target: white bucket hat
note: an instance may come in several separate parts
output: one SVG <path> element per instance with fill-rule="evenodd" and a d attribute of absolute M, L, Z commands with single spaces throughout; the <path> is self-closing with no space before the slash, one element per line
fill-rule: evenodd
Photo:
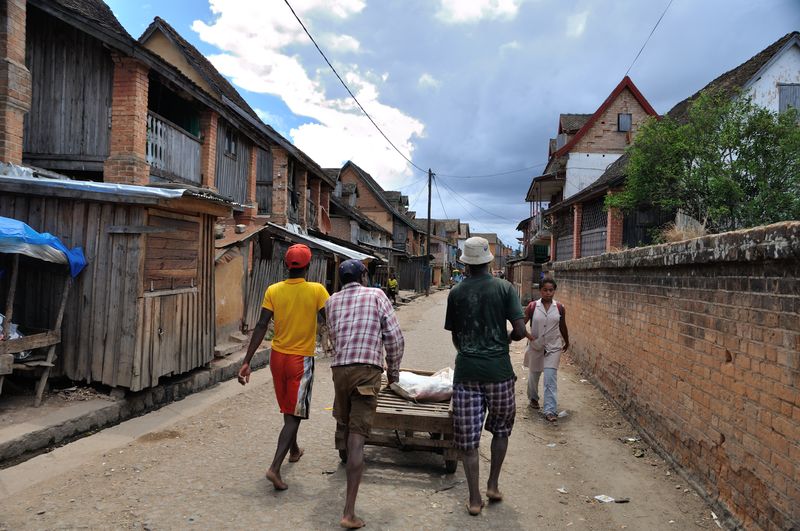
<path fill-rule="evenodd" d="M 464 250 L 459 260 L 465 264 L 474 265 L 479 265 L 489 263 L 494 259 L 494 255 L 489 251 L 489 243 L 487 239 L 480 237 L 471 237 L 466 240 L 464 246 Z"/>

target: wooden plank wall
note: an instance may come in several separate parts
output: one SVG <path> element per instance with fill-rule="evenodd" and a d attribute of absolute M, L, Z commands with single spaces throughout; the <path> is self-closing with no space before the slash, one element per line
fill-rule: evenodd
<path fill-rule="evenodd" d="M 226 153 L 226 132 L 232 127 L 223 120 L 219 120 L 217 136 L 216 169 L 216 183 L 219 194 L 229 198 L 241 204 L 246 203 L 250 161 L 250 150 L 252 146 L 241 136 L 235 133 L 237 153 L 233 156 Z"/>
<path fill-rule="evenodd" d="M 56 372 L 76 381 L 99 382 L 113 386 L 130 387 L 138 320 L 137 305 L 140 284 L 139 267 L 142 257 L 141 234 L 109 234 L 106 229 L 113 225 L 143 225 L 145 211 L 137 206 L 19 195 L 4 192 L 0 197 L 0 215 L 24 221 L 38 231 L 50 232 L 61 239 L 68 247 L 81 246 L 89 264 L 78 278 L 69 296 L 62 324 L 62 342 L 59 348 Z M 29 295 L 20 298 L 19 321 L 44 324 L 51 321 L 61 282 L 57 277 L 42 277 L 30 282 L 26 289 Z"/>
<path fill-rule="evenodd" d="M 186 216 L 155 209 L 148 209 L 148 225 L 155 226 L 174 225 L 177 221 L 178 234 L 188 233 L 188 229 L 193 222 L 200 228 L 195 242 L 196 284 L 192 287 L 149 291 L 149 284 L 139 301 L 140 314 L 133 376 L 130 389 L 137 390 L 157 385 L 161 376 L 180 374 L 204 365 L 213 359 L 215 339 L 214 310 L 214 264 L 213 217 L 204 215 L 196 216 Z M 167 247 L 153 245 L 153 242 L 165 242 L 164 236 L 177 233 L 154 233 L 146 235 L 145 278 L 148 274 L 147 266 L 163 259 L 151 257 L 147 254 Z M 172 242 L 190 242 L 184 238 Z"/>
<path fill-rule="evenodd" d="M 25 115 L 23 152 L 27 155 L 69 155 L 101 162 L 108 156 L 113 69 L 110 52 L 96 39 L 31 6 L 27 14 L 26 65 L 32 73 L 32 95 L 31 110 Z"/>

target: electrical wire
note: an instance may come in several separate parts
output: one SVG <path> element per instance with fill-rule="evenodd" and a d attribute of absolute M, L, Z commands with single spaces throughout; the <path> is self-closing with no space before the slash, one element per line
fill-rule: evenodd
<path fill-rule="evenodd" d="M 445 219 L 449 219 L 449 216 L 448 216 L 442 200 L 441 193 L 440 193 L 437 181 L 434 174 L 434 178 L 432 180 L 435 187 L 436 191 L 440 204 L 442 208 L 442 212 L 444 213 Z"/>
<path fill-rule="evenodd" d="M 506 175 L 517 173 L 524 171 L 529 171 L 546 165 L 548 163 L 546 162 L 518 169 L 504 171 L 496 173 L 473 175 L 458 175 L 437 173 L 437 176 L 448 178 L 467 179 L 472 179 L 496 177 Z"/>
<path fill-rule="evenodd" d="M 479 205 L 471 201 L 457 192 L 451 187 L 444 182 L 441 183 L 445 186 L 450 192 L 459 197 L 476 208 L 490 215 L 507 221 L 516 222 L 516 220 L 511 219 L 489 211 L 485 209 Z"/>
<path fill-rule="evenodd" d="M 333 66 L 310 33 L 291 5 L 288 0 L 284 1 L 306 34 L 347 92 L 368 119 L 394 150 L 402 157 L 413 167 L 422 172 L 428 173 L 427 170 L 417 165 L 398 148 L 388 137 L 364 108 Z"/>
<path fill-rule="evenodd" d="M 667 12 L 673 1 L 674 0 L 669 0 L 668 4 L 655 24 L 647 38 L 638 52 L 630 65 L 626 71 L 623 77 L 627 76 L 648 43 L 650 39 L 659 25 L 661 21 Z"/>

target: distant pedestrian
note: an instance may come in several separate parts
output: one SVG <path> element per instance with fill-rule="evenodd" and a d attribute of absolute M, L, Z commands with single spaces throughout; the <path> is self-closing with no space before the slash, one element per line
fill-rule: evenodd
<path fill-rule="evenodd" d="M 311 258 L 311 251 L 306 245 L 299 244 L 289 247 L 284 258 L 289 273 L 288 279 L 269 286 L 264 295 L 260 317 L 253 332 L 246 355 L 238 374 L 238 381 L 243 385 L 249 382 L 251 373 L 250 362 L 267 331 L 270 320 L 274 318 L 275 329 L 270 356 L 270 365 L 277 401 L 285 422 L 279 436 L 275 457 L 265 476 L 277 490 L 285 490 L 289 486 L 282 480 L 280 470 L 284 459 L 289 453 L 289 462 L 297 462 L 304 453 L 297 443 L 297 435 L 301 420 L 308 419 L 313 380 L 315 345 L 317 333 L 317 315 L 325 317 L 324 306 L 329 297 L 326 289 L 319 283 L 307 282 L 305 278 Z"/>
<path fill-rule="evenodd" d="M 394 273 L 391 273 L 387 285 L 389 298 L 392 300 L 392 304 L 396 306 L 396 297 L 399 291 L 399 283 Z"/>
<path fill-rule="evenodd" d="M 363 449 L 366 439 L 370 434 L 377 407 L 377 400 L 384 364 L 384 349 L 387 369 L 387 379 L 390 384 L 398 380 L 400 363 L 404 352 L 404 340 L 393 308 L 383 291 L 361 286 L 366 269 L 359 260 L 347 260 L 340 265 L 339 272 L 344 287 L 328 300 L 325 306 L 329 330 L 334 347 L 334 353 L 331 365 L 335 392 L 333 415 L 337 420 L 337 435 L 342 437 L 346 444 L 346 466 L 347 482 L 346 499 L 340 526 L 352 529 L 363 527 L 366 523 L 355 515 L 355 502 L 363 472 Z"/>
<path fill-rule="evenodd" d="M 557 287 L 556 281 L 548 277 L 542 281 L 540 288 L 540 299 L 529 303 L 525 311 L 525 323 L 531 322 L 530 332 L 525 332 L 530 342 L 526 351 L 524 365 L 529 368 L 528 389 L 529 406 L 534 409 L 540 409 L 538 387 L 540 377 L 544 372 L 544 404 L 543 413 L 546 419 L 552 422 L 557 420 L 557 372 L 561 354 L 569 348 L 569 339 L 564 306 L 553 298 Z"/>
<path fill-rule="evenodd" d="M 454 443 L 461 453 L 469 491 L 468 512 L 473 516 L 481 513 L 483 502 L 479 488 L 479 462 L 478 449 L 487 410 L 485 429 L 493 434 L 491 446 L 491 465 L 486 494 L 490 502 L 500 502 L 503 497 L 499 489 L 499 477 L 516 415 L 515 392 L 515 376 L 509 354 L 509 343 L 526 337 L 522 306 L 513 286 L 508 282 L 492 276 L 487 268 L 494 257 L 490 251 L 488 241 L 478 236 L 467 239 L 460 261 L 467 264 L 468 276 L 449 292 L 444 329 L 451 331 L 453 343 L 457 351 L 453 389 Z M 507 333 L 507 322 L 511 322 L 513 329 L 511 333 Z"/>

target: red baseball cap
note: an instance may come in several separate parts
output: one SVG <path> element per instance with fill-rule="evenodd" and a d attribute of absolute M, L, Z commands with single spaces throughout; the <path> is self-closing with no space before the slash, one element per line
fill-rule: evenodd
<path fill-rule="evenodd" d="M 285 256 L 285 263 L 288 269 L 301 269 L 306 267 L 310 262 L 312 254 L 308 246 L 301 244 L 296 244 L 289 247 Z"/>

